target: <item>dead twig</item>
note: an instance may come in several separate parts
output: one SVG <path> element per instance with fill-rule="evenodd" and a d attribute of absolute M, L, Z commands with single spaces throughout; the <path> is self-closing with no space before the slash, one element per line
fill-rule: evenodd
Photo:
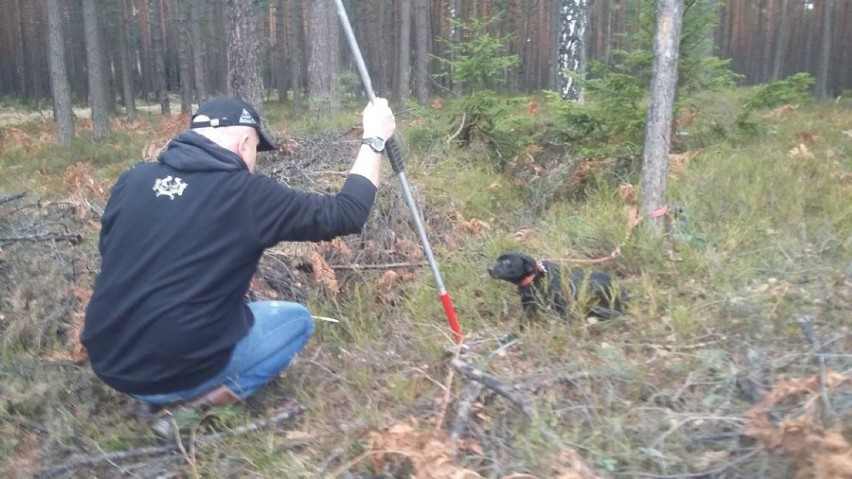
<path fill-rule="evenodd" d="M 107 463 L 115 464 L 116 463 L 140 458 L 182 454 L 185 460 L 189 459 L 179 440 L 176 444 L 105 453 L 78 458 L 68 462 L 54 466 L 39 475 L 39 479 L 48 479 L 73 470 L 84 468 L 92 468 L 100 464 Z M 268 419 L 259 419 L 247 424 L 228 431 L 209 434 L 198 437 L 194 444 L 206 444 L 214 442 L 226 437 L 240 435 L 272 425 L 291 420 L 302 413 L 304 409 L 301 405 L 297 404 L 279 412 Z"/>
<path fill-rule="evenodd" d="M 422 261 L 418 262 L 400 262 L 394 263 L 372 264 L 361 264 L 339 265 L 330 265 L 331 268 L 335 270 L 353 270 L 376 269 L 388 269 L 412 267 L 419 267 L 428 265 L 428 262 Z"/>
<path fill-rule="evenodd" d="M 821 342 L 817 334 L 814 326 L 812 317 L 809 315 L 805 315 L 798 318 L 797 322 L 806 338 L 813 347 L 818 360 L 820 381 L 820 395 L 825 408 L 825 414 L 828 424 L 832 423 L 834 415 L 831 402 L 826 385 L 826 362 L 824 354 L 827 352 L 825 347 Z"/>
<path fill-rule="evenodd" d="M 25 196 L 27 192 L 22 192 L 18 193 L 7 195 L 0 197 L 0 205 L 16 200 Z"/>
<path fill-rule="evenodd" d="M 448 137 L 447 143 L 448 145 L 452 143 L 461 133 L 466 125 L 466 111 L 464 111 L 462 117 L 460 124 L 456 132 Z"/>
<path fill-rule="evenodd" d="M 484 386 L 480 382 L 470 381 L 465 386 L 460 395 L 455 419 L 451 428 L 450 435 L 453 445 L 453 449 L 455 449 L 455 444 L 461 437 L 468 424 L 470 414 L 473 404 Z"/>
<path fill-rule="evenodd" d="M 618 475 L 633 477 L 649 477 L 657 479 L 680 479 L 698 477 L 713 477 L 727 470 L 740 465 L 752 459 L 761 452 L 761 448 L 756 448 L 743 455 L 731 461 L 726 462 L 712 469 L 694 473 L 686 473 L 671 475 L 664 475 L 639 472 L 630 472 Z"/>
<path fill-rule="evenodd" d="M 0 237 L 0 243 L 27 242 L 58 241 L 68 241 L 73 244 L 77 244 L 82 241 L 82 235 L 77 234 L 44 233 L 44 234 L 10 237 Z"/>
<path fill-rule="evenodd" d="M 454 368 L 470 379 L 480 383 L 508 399 L 510 401 L 528 417 L 532 417 L 532 410 L 530 400 L 519 390 L 513 385 L 508 385 L 504 383 L 497 378 L 481 371 L 466 363 L 454 359 L 451 363 Z"/>

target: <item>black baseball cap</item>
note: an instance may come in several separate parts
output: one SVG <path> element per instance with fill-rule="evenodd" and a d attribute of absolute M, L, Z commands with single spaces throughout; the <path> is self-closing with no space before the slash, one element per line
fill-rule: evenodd
<path fill-rule="evenodd" d="M 255 128 L 259 135 L 258 152 L 276 150 L 273 141 L 269 135 L 262 130 L 259 115 L 253 107 L 244 101 L 230 97 L 216 97 L 205 101 L 199 107 L 191 121 L 190 128 L 237 126 L 249 126 Z"/>

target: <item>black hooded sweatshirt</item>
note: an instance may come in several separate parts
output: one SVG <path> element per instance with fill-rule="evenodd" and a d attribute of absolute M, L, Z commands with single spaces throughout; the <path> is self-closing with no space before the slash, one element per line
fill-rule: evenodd
<path fill-rule="evenodd" d="M 108 385 L 128 394 L 155 394 L 175 392 L 193 387 L 221 372 L 229 360 L 235 343 L 244 337 L 255 321 L 244 299 L 264 249 L 282 241 L 319 241 L 359 232 L 367 220 L 377 190 L 366 177 L 350 174 L 337 195 L 324 195 L 294 191 L 265 176 L 250 173 L 241 158 L 189 129 L 173 140 L 157 163 L 142 163 L 125 172 L 116 182 L 103 216 L 99 247 L 103 262 L 87 312 L 82 338 L 95 373 Z"/>

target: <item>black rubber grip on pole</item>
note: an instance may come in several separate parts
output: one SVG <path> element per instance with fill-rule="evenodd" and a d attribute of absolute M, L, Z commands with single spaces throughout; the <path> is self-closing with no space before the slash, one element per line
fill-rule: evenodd
<path fill-rule="evenodd" d="M 394 138 L 390 138 L 386 143 L 386 151 L 394 173 L 398 174 L 404 171 L 404 167 L 401 150 L 398 143 Z"/>

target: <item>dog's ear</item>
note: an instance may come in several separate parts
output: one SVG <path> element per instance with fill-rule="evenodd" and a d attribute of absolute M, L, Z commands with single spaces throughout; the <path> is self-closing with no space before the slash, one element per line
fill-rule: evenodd
<path fill-rule="evenodd" d="M 521 258 L 523 259 L 524 271 L 529 274 L 537 272 L 537 266 L 535 261 L 532 257 L 524 256 Z"/>

